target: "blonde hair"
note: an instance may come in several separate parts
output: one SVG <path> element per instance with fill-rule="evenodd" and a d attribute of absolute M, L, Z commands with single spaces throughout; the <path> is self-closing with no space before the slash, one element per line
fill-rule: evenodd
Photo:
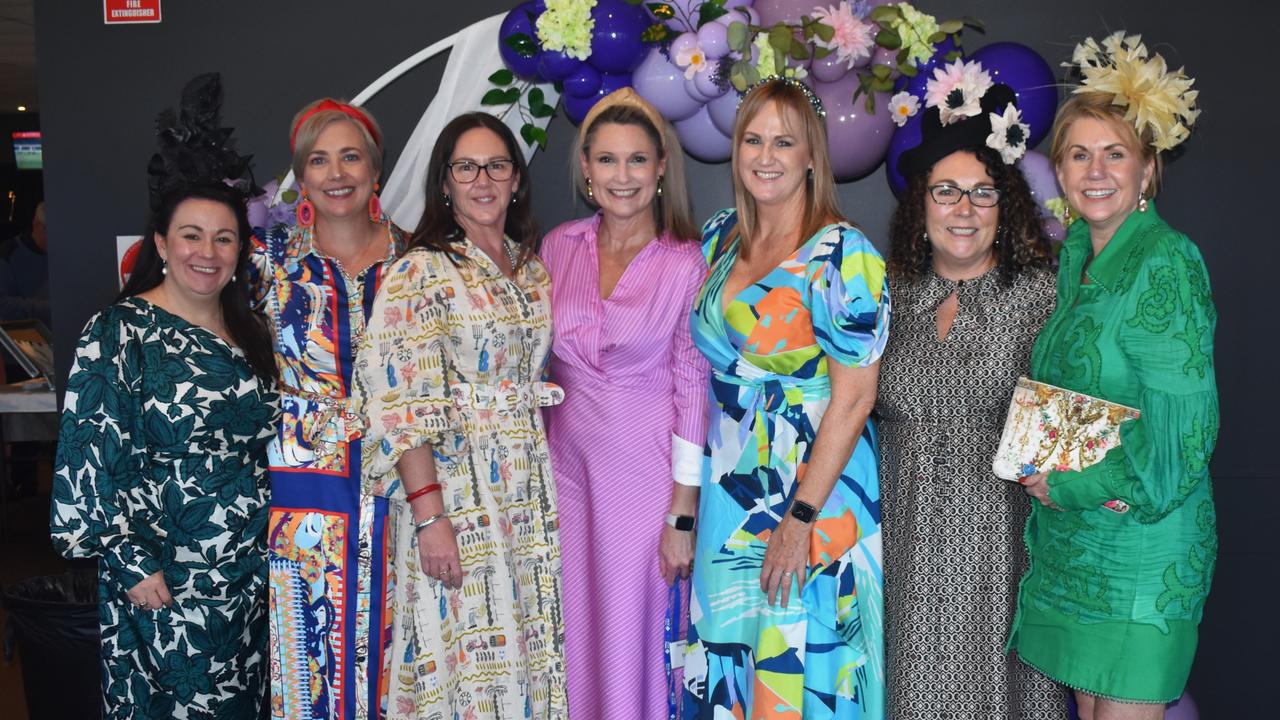
<path fill-rule="evenodd" d="M 306 160 L 324 130 L 334 123 L 342 121 L 350 122 L 357 130 L 364 143 L 373 168 L 375 179 L 381 175 L 383 159 L 383 150 L 368 128 L 343 111 L 334 109 L 314 110 L 322 103 L 329 102 L 348 106 L 361 113 L 367 120 L 378 136 L 382 137 L 381 129 L 376 120 L 367 109 L 330 98 L 321 98 L 305 106 L 295 115 L 289 127 L 293 130 L 293 149 L 291 165 L 295 178 L 301 180 L 305 168 Z"/>
<path fill-rule="evenodd" d="M 654 221 L 658 235 L 668 232 L 680 240 L 697 240 L 700 233 L 692 218 L 692 204 L 685 177 L 682 148 L 673 128 L 651 105 L 629 88 L 623 88 L 598 101 L 585 118 L 571 149 L 569 166 L 571 182 L 583 199 L 593 208 L 599 207 L 590 196 L 580 160 L 588 157 L 592 140 L 599 129 L 608 123 L 640 127 L 654 144 L 665 165 L 665 170 L 658 180 L 659 193 L 653 203 Z"/>
<path fill-rule="evenodd" d="M 1155 147 L 1150 126 L 1146 127 L 1141 136 L 1130 122 L 1125 119 L 1125 108 L 1114 103 L 1112 94 L 1093 91 L 1087 91 L 1070 95 L 1057 111 L 1051 134 L 1050 157 L 1056 168 L 1062 164 L 1068 149 L 1067 137 L 1073 123 L 1082 118 L 1090 118 L 1106 123 L 1120 131 L 1126 145 L 1141 156 L 1143 161 L 1153 161 L 1153 171 L 1143 195 L 1148 198 L 1154 198 L 1160 188 L 1163 168 L 1163 158 Z"/>
<path fill-rule="evenodd" d="M 745 96 L 738 109 L 733 131 L 732 176 L 738 221 L 729 238 L 738 237 L 738 254 L 745 259 L 749 257 L 752 235 L 756 229 L 757 211 L 755 200 L 747 190 L 739 172 L 740 152 L 748 124 L 771 103 L 776 104 L 777 110 L 788 130 L 804 137 L 809 148 L 812 171 L 806 184 L 806 200 L 800 235 L 801 243 L 827 224 L 846 220 L 838 205 L 825 125 L 803 91 L 783 81 L 777 80 L 759 84 Z M 798 120 L 800 128 L 790 126 Z"/>

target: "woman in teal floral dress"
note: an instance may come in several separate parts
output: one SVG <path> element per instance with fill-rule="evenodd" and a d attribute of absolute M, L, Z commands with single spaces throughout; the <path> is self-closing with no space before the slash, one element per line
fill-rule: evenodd
<path fill-rule="evenodd" d="M 704 250 L 711 272 L 693 306 L 692 337 L 712 367 L 710 420 L 697 520 L 688 650 L 685 659 L 685 719 L 708 720 L 725 718 L 881 720 L 884 716 L 879 488 L 874 429 L 868 416 L 874 403 L 879 358 L 888 337 L 890 308 L 883 261 L 867 238 L 838 214 L 823 125 L 810 92 L 795 81 L 773 79 L 748 92 L 739 110 L 734 136 L 733 169 L 737 209 L 716 214 L 704 227 Z"/>
<path fill-rule="evenodd" d="M 267 658 L 265 534 L 268 496 L 266 444 L 272 436 L 277 404 L 270 340 L 264 322 L 249 311 L 246 275 L 250 235 L 242 197 L 227 186 L 210 185 L 171 189 L 159 203 L 133 273 L 118 302 L 92 317 L 82 335 L 68 383 L 56 461 L 51 526 L 53 544 L 67 557 L 97 557 L 105 718 L 257 718 L 264 707 Z"/>

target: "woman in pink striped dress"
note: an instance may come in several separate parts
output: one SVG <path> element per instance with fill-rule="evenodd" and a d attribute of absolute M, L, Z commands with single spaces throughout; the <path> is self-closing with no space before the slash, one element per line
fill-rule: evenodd
<path fill-rule="evenodd" d="M 602 98 L 583 121 L 571 165 L 580 192 L 600 212 L 559 226 L 545 238 L 540 253 L 552 277 L 552 311 L 555 327 L 551 377 L 565 389 L 565 403 L 545 411 L 560 512 L 567 686 L 571 717 L 649 720 L 667 716 L 668 700 L 663 651 L 663 630 L 669 583 L 688 574 L 693 556 L 693 528 L 706 427 L 708 364 L 691 342 L 689 320 L 692 301 L 706 275 L 683 176 L 682 151 L 673 131 L 653 108 L 628 88 Z"/>

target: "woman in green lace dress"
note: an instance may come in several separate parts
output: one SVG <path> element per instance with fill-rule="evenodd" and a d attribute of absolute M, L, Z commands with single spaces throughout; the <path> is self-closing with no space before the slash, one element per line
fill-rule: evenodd
<path fill-rule="evenodd" d="M 1082 720 L 1162 718 L 1165 704 L 1180 697 L 1190 670 L 1217 549 L 1215 517 L 1208 467 L 1219 424 L 1213 360 L 1214 309 L 1206 269 L 1196 246 L 1161 219 L 1152 200 L 1160 173 L 1160 152 L 1186 137 L 1170 120 L 1190 125 L 1194 97 L 1175 93 L 1155 101 L 1188 111 L 1146 115 L 1151 121 L 1135 125 L 1124 118 L 1126 106 L 1140 118 L 1149 98 L 1118 98 L 1087 83 L 1059 111 L 1053 134 L 1052 155 L 1066 200 L 1077 217 L 1061 250 L 1056 309 L 1037 339 L 1032 356 L 1033 378 L 1140 409 L 1141 418 L 1120 425 L 1121 444 L 1083 471 L 1050 471 L 1022 479 L 1036 501 L 1025 533 L 1031 564 L 1022 582 L 1010 643 L 1022 660 L 1075 691 Z M 1084 56 L 1103 76 L 1119 74 L 1106 53 L 1090 53 L 1086 44 Z M 1115 498 L 1131 508 L 1122 514 L 1102 506 Z M 1109 52 L 1116 42 L 1137 43 L 1136 37 L 1104 41 Z M 1181 71 L 1165 77 L 1176 90 Z M 1109 87 L 1132 87 L 1119 81 Z"/>
<path fill-rule="evenodd" d="M 81 338 L 68 382 L 55 468 L 51 529 L 53 543 L 64 556 L 98 558 L 102 677 L 105 718 L 257 718 L 264 708 L 267 661 L 266 593 L 267 443 L 272 436 L 277 402 L 270 339 L 264 322 L 249 310 L 246 276 L 250 236 L 242 197 L 224 185 L 179 188 L 160 201 L 134 271 L 119 300 L 90 319 Z"/>

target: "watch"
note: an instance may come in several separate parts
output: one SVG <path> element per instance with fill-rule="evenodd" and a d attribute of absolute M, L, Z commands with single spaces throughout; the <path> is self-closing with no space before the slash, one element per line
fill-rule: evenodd
<path fill-rule="evenodd" d="M 687 532 L 693 530 L 695 526 L 695 517 L 686 515 L 677 515 L 669 513 L 666 516 L 666 524 L 679 531 L 683 531 Z"/>
<path fill-rule="evenodd" d="M 816 508 L 800 500 L 793 500 L 789 512 L 791 516 L 804 523 L 809 523 L 814 520 L 818 512 Z"/>

